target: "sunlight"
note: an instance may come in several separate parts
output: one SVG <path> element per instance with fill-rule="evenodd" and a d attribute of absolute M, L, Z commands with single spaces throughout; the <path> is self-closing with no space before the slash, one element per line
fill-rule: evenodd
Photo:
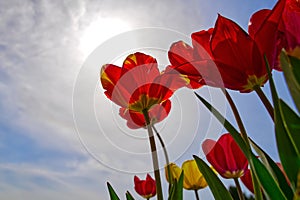
<path fill-rule="evenodd" d="M 94 21 L 90 23 L 90 24 L 83 33 L 83 34 L 80 40 L 80 49 L 85 56 L 89 55 L 95 48 L 103 42 L 108 39 L 118 34 L 129 30 L 130 27 L 128 23 L 118 18 L 99 18 Z"/>

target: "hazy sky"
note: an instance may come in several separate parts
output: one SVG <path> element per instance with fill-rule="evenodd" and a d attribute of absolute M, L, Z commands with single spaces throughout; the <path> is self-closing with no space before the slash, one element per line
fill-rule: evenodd
<path fill-rule="evenodd" d="M 0 141 L 0 199 L 18 200 L 23 199 L 104 200 L 109 198 L 105 182 L 110 181 L 121 197 L 127 189 L 138 198 L 133 188 L 133 176 L 137 174 L 142 178 L 152 169 L 146 130 L 131 130 L 126 127 L 125 121 L 118 116 L 118 107 L 109 101 L 103 94 L 103 90 L 99 84 L 99 72 L 104 60 L 102 54 L 118 51 L 119 55 L 110 55 L 117 64 L 129 52 L 135 52 L 127 46 L 126 40 L 120 42 L 120 50 L 115 40 L 128 37 L 123 32 L 130 31 L 130 35 L 146 33 L 149 27 L 160 27 L 144 37 L 145 43 L 137 39 L 135 45 L 137 49 L 157 57 L 161 67 L 167 66 L 166 52 L 173 41 L 181 39 L 186 40 L 192 32 L 208 28 L 213 26 L 218 13 L 234 20 L 246 29 L 250 15 L 260 8 L 270 8 L 275 4 L 274 0 L 254 0 L 250 1 L 230 0 L 219 1 L 215 0 L 159 1 L 149 0 L 145 1 L 73 0 L 50 1 L 44 0 L 0 0 Z M 191 159 L 193 154 L 202 156 L 201 141 L 206 137 L 212 136 L 216 139 L 219 135 L 225 132 L 220 126 L 194 97 L 192 92 L 182 88 L 172 98 L 173 106 L 169 117 L 157 126 L 168 146 L 171 160 L 179 165 L 185 160 Z M 277 160 L 271 121 L 255 94 L 245 94 L 241 95 L 237 92 L 231 92 L 237 102 L 250 135 Z M 213 102 L 233 119 L 223 99 L 215 89 L 204 88 L 196 90 Z M 276 72 L 275 76 L 280 93 L 290 102 L 281 74 Z M 203 199 L 211 199 L 209 188 L 199 192 Z M 192 198 L 193 192 L 184 192 L 186 199 Z M 160 163 L 165 164 L 160 150 Z M 264 90 L 269 93 L 267 85 Z M 163 175 L 164 188 L 166 184 Z"/>

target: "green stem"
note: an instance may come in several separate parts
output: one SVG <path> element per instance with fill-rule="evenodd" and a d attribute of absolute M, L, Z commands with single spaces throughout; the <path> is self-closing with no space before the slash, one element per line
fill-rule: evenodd
<path fill-rule="evenodd" d="M 196 200 L 200 200 L 198 192 L 198 190 L 194 190 L 196 198 Z"/>
<path fill-rule="evenodd" d="M 250 149 L 250 144 L 247 133 L 246 134 L 246 130 L 243 124 L 242 120 L 240 116 L 237 108 L 233 100 L 230 95 L 227 91 L 226 89 L 222 89 L 222 90 L 225 95 L 228 102 L 231 107 L 233 113 L 237 123 L 240 130 L 240 132 L 243 138 L 246 143 L 248 148 Z"/>
<path fill-rule="evenodd" d="M 225 90 L 222 90 L 226 97 L 230 105 L 233 112 L 235 118 L 239 127 L 241 134 L 246 143 L 248 148 L 249 148 L 249 152 L 251 152 L 250 142 L 245 129 L 238 111 L 237 108 L 234 103 L 229 93 L 224 89 Z M 253 182 L 255 191 L 255 195 L 257 199 L 262 199 L 261 197 L 261 193 L 260 186 L 258 182 L 257 178 L 255 174 L 254 173 L 252 177 L 254 181 Z M 250 162 L 250 166 L 252 170 L 253 167 L 252 162 Z"/>
<path fill-rule="evenodd" d="M 148 110 L 144 109 L 146 110 L 143 110 L 143 113 L 147 126 L 148 133 L 151 150 L 152 160 L 154 170 L 154 174 L 156 182 L 157 200 L 163 200 L 163 196 L 162 189 L 161 181 L 159 168 L 157 151 L 156 150 L 156 146 L 154 137 L 153 132 L 150 121 Z"/>
<path fill-rule="evenodd" d="M 152 127 L 156 134 L 163 149 L 164 154 L 166 162 L 168 177 L 169 181 L 168 179 L 169 183 L 169 192 L 170 192 L 172 181 L 173 183 L 173 178 L 171 172 L 169 158 L 165 144 L 162 138 L 157 130 L 153 124 Z"/>
<path fill-rule="evenodd" d="M 242 192 L 240 184 L 238 180 L 238 178 L 233 178 L 236 186 L 239 197 L 240 200 L 245 200 L 244 197 L 244 196 Z"/>
<path fill-rule="evenodd" d="M 256 86 L 255 91 L 261 100 L 268 112 L 273 121 L 274 121 L 274 111 L 273 107 L 268 99 L 265 95 L 263 91 L 262 92 L 261 87 L 257 87 Z"/>

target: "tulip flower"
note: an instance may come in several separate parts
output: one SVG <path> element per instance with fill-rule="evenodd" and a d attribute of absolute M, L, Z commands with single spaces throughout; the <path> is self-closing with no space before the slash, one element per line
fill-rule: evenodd
<path fill-rule="evenodd" d="M 154 179 L 148 174 L 147 175 L 145 180 L 141 180 L 136 176 L 134 176 L 134 187 L 136 192 L 143 197 L 143 198 L 148 199 L 155 196 L 156 194 L 156 184 Z"/>
<path fill-rule="evenodd" d="M 128 56 L 125 60 L 122 67 L 111 64 L 104 65 L 101 70 L 101 83 L 105 91 L 105 95 L 112 101 L 121 107 L 120 114 L 123 118 L 127 120 L 127 124 L 132 128 L 137 128 L 146 126 L 145 120 L 143 116 L 145 110 L 149 115 L 151 122 L 158 122 L 167 117 L 171 107 L 171 102 L 168 100 L 172 95 L 175 90 L 179 88 L 181 83 L 184 84 L 184 80 L 178 74 L 163 74 L 159 72 L 157 61 L 151 56 L 138 52 Z"/>
<path fill-rule="evenodd" d="M 280 0 L 277 5 L 278 6 L 284 6 L 283 12 L 279 12 L 279 9 L 276 9 L 276 6 L 271 10 L 267 9 L 263 9 L 258 11 L 252 15 L 249 25 L 248 30 L 250 35 L 253 36 L 263 27 L 272 27 L 279 22 L 279 26 L 277 26 L 277 49 L 276 54 L 274 58 L 275 59 L 274 66 L 276 70 L 281 70 L 280 66 L 278 66 L 279 62 L 278 61 L 278 56 L 283 47 L 287 52 L 291 52 L 298 46 L 300 46 L 300 34 L 299 36 L 300 28 L 300 3 L 295 0 Z M 270 13 L 275 13 L 278 17 L 275 19 L 269 18 Z M 274 28 L 271 30 L 274 31 Z"/>
<path fill-rule="evenodd" d="M 220 175 L 224 178 L 233 178 L 235 179 L 241 177 L 247 169 L 248 165 L 248 162 L 245 156 L 241 150 L 232 137 L 229 133 L 224 134 L 216 141 L 209 139 L 207 139 L 203 142 L 202 147 L 208 161 Z"/>
<path fill-rule="evenodd" d="M 183 163 L 181 168 L 179 167 L 174 163 L 170 163 L 170 169 L 172 177 L 175 181 L 175 179 L 178 180 L 183 170 L 184 173 L 184 177 L 183 184 L 184 189 L 189 190 L 198 190 L 206 187 L 207 185 L 207 183 L 202 174 L 198 168 L 198 167 L 195 160 L 188 160 Z M 167 167 L 165 167 L 165 172 L 167 181 L 169 181 Z"/>
<path fill-rule="evenodd" d="M 264 57 L 265 54 L 272 67 L 276 56 L 277 33 L 277 29 L 279 25 L 280 13 L 282 13 L 284 6 L 284 2 L 279 2 L 278 4 L 266 19 L 274 22 L 272 25 L 265 23 L 256 31 L 253 37 L 244 31 L 241 27 L 231 20 L 219 15 L 214 28 L 207 31 L 203 30 L 192 34 L 193 48 L 182 42 L 174 43 L 171 47 L 169 53 L 169 60 L 175 70 L 189 78 L 194 85 L 205 84 L 216 87 L 222 87 L 243 92 L 250 92 L 255 89 L 264 85 L 268 78 Z"/>

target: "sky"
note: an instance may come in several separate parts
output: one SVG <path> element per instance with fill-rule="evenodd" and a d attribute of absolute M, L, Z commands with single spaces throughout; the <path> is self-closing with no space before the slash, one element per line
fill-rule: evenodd
<path fill-rule="evenodd" d="M 212 27 L 219 13 L 235 21 L 245 29 L 252 13 L 263 8 L 271 8 L 275 4 L 275 0 L 254 0 L 250 1 L 230 0 L 219 1 L 215 0 L 159 1 L 150 0 L 146 1 L 128 0 L 121 1 L 97 0 L 64 0 L 58 1 L 38 0 L 0 0 L 0 161 L 0 199 L 46 199 L 78 200 L 76 199 L 104 200 L 109 199 L 105 182 L 110 182 L 122 198 L 128 189 L 139 200 L 133 188 L 133 176 L 137 175 L 144 178 L 152 169 L 146 130 L 132 130 L 126 127 L 126 122 L 118 116 L 118 107 L 107 99 L 99 82 L 100 67 L 108 62 L 119 64 L 125 56 L 136 51 L 141 51 L 157 58 L 161 69 L 168 64 L 166 53 L 173 41 L 182 40 L 189 42 L 190 33 Z M 172 96 L 172 109 L 169 116 L 157 126 L 168 147 L 171 161 L 179 165 L 186 160 L 191 159 L 193 154 L 203 157 L 201 142 L 206 138 L 217 139 L 225 130 L 195 98 L 192 91 L 182 88 Z M 254 93 L 246 94 L 231 92 L 232 96 L 237 103 L 249 135 L 269 153 L 278 161 L 271 119 Z M 214 104 L 232 121 L 233 117 L 224 99 L 217 89 L 204 87 L 196 91 Z M 292 104 L 281 73 L 273 72 L 281 96 L 288 104 Z M 211 192 L 207 188 L 198 192 L 203 199 L 212 199 Z M 160 165 L 164 165 L 163 153 L 159 147 Z M 183 194 L 186 199 L 193 198 L 193 193 L 187 191 Z M 167 186 L 162 169 L 162 176 L 165 190 Z M 270 96 L 268 85 L 262 89 Z M 226 186 L 233 183 L 226 180 Z"/>

